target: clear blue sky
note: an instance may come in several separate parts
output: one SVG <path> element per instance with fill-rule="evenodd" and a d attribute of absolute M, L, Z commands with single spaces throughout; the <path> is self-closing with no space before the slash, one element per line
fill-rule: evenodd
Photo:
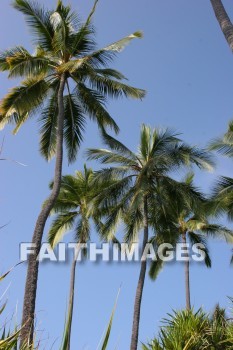
<path fill-rule="evenodd" d="M 170 126 L 184 134 L 184 139 L 190 143 L 203 146 L 211 139 L 222 134 L 226 130 L 228 121 L 233 117 L 233 57 L 218 26 L 209 1 L 197 0 L 126 0 L 101 0 L 95 16 L 95 22 L 99 46 L 108 44 L 139 29 L 144 32 L 144 39 L 135 41 L 123 51 L 113 65 L 127 76 L 131 84 L 145 89 L 149 92 L 144 102 L 126 101 L 109 102 L 109 109 L 121 128 L 120 139 L 133 149 L 137 147 L 140 125 L 146 123 L 155 126 Z M 0 274 L 18 261 L 20 242 L 30 241 L 35 221 L 42 202 L 48 194 L 48 183 L 53 175 L 54 162 L 47 164 L 41 157 L 38 150 L 38 124 L 34 120 L 27 123 L 16 136 L 12 136 L 10 126 L 1 132 L 0 141 L 5 136 L 3 156 L 23 162 L 28 167 L 22 167 L 10 162 L 1 162 L 1 181 L 0 196 L 1 224 L 10 223 L 1 231 L 0 242 Z M 95 264 L 87 263 L 77 267 L 76 301 L 73 328 L 73 349 L 96 349 L 109 317 L 118 288 L 122 283 L 122 289 L 114 321 L 111 337 L 110 350 L 119 342 L 119 349 L 127 350 L 129 346 L 135 290 L 140 266 L 136 264 Z M 48 264 L 41 265 L 40 272 L 37 305 L 37 323 L 38 333 L 49 350 L 55 340 L 54 350 L 58 348 L 62 334 L 69 284 L 70 264 Z M 182 264 L 173 264 L 163 270 L 155 284 L 147 278 L 143 297 L 141 319 L 140 340 L 145 341 L 156 334 L 161 318 L 173 309 L 184 307 L 185 302 L 183 268 Z M 213 268 L 209 270 L 199 265 L 191 265 L 192 304 L 197 308 L 203 306 L 208 310 L 212 309 L 218 301 L 223 307 L 228 305 L 227 296 L 233 296 L 232 279 L 232 270 L 229 265 L 231 247 L 219 242 L 211 243 L 211 253 L 213 260 Z M 22 16 L 11 8 L 11 0 L 1 0 L 0 5 L 0 50 L 17 45 L 23 45 L 31 49 L 29 33 Z M 15 307 L 18 302 L 18 317 L 20 321 L 26 268 L 20 265 L 1 287 L 2 292 L 11 283 L 8 291 L 9 301 L 7 311 L 9 320 Z M 64 162 L 64 173 L 72 173 L 77 169 L 81 169 L 84 161 L 83 151 L 87 147 L 101 146 L 96 126 L 88 122 L 84 142 L 76 163 L 69 167 Z M 206 192 L 218 174 L 232 176 L 233 168 L 231 160 L 220 160 L 214 174 L 197 174 L 197 184 Z M 82 17 L 86 17 L 93 3 L 91 0 L 74 0 L 69 1 Z M 7 80 L 7 75 L 0 74 L 0 98 L 17 82 Z M 233 15 L 233 4 L 231 0 L 224 0 L 228 12 Z M 46 1 L 38 1 L 50 6 L 56 3 L 52 0 Z"/>

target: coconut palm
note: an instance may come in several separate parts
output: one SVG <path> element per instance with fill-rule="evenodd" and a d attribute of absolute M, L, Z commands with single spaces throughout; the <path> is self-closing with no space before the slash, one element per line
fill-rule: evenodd
<path fill-rule="evenodd" d="M 231 221 L 233 218 L 233 179 L 229 177 L 221 176 L 218 180 L 213 190 L 213 194 L 212 198 L 213 202 L 213 208 L 215 213 L 222 213 L 226 212 Z M 217 151 L 217 152 L 230 158 L 233 158 L 233 121 L 230 121 L 227 132 L 222 136 L 224 137 L 217 138 L 211 141 L 209 148 L 211 150 Z"/>
<path fill-rule="evenodd" d="M 213 198 L 212 196 L 213 202 L 213 207 L 216 213 L 226 213 L 229 220 L 232 221 L 233 219 L 233 179 L 228 177 L 223 177 L 223 176 L 218 179 L 218 180 L 215 185 L 213 191 Z"/>
<path fill-rule="evenodd" d="M 191 246 L 195 244 L 201 244 L 199 251 L 203 256 L 206 267 L 211 267 L 211 262 L 207 242 L 207 237 L 224 238 L 229 242 L 233 242 L 233 232 L 225 227 L 210 221 L 210 204 L 203 194 L 194 187 L 193 180 L 194 174 L 190 173 L 185 178 L 184 183 L 188 188 L 189 196 L 182 197 L 178 196 L 176 198 L 172 197 L 166 210 L 169 217 L 170 224 L 167 230 L 158 233 L 154 238 L 157 246 L 163 242 L 172 242 L 173 246 L 175 247 L 177 243 L 182 242 L 186 247 L 187 243 Z M 186 309 L 191 310 L 190 283 L 190 254 L 188 249 L 186 255 L 187 260 L 184 260 L 185 278 Z M 152 262 L 149 274 L 152 279 L 155 280 L 164 263 L 158 256 L 157 260 Z M 152 221 L 155 216 L 151 215 Z"/>
<path fill-rule="evenodd" d="M 232 220 L 233 218 L 233 178 L 223 176 L 218 179 L 213 189 L 212 197 L 213 203 L 213 209 L 215 213 L 227 213 L 229 219 Z M 233 121 L 230 121 L 227 132 L 221 137 L 215 139 L 210 142 L 209 149 L 217 152 L 221 154 L 230 158 L 233 158 Z"/>
<path fill-rule="evenodd" d="M 114 236 L 117 225 L 123 219 L 126 232 L 125 237 L 125 241 L 130 243 L 137 241 L 139 232 L 143 229 L 143 236 L 142 251 L 144 251 L 149 238 L 149 218 L 150 207 L 158 208 L 158 215 L 163 204 L 163 194 L 175 188 L 177 192 L 180 196 L 187 195 L 186 187 L 176 181 L 170 177 L 171 172 L 180 168 L 186 165 L 195 164 L 202 168 L 210 168 L 213 164 L 207 152 L 187 145 L 181 142 L 176 133 L 169 130 L 153 129 L 148 126 L 143 125 L 141 131 L 139 149 L 136 154 L 119 141 L 105 133 L 103 135 L 103 140 L 110 149 L 90 149 L 87 153 L 89 159 L 99 160 L 104 164 L 114 164 L 113 166 L 99 171 L 96 175 L 96 181 L 100 183 L 114 179 L 115 183 L 101 193 L 99 197 L 99 201 L 104 208 L 111 208 L 108 213 L 104 226 L 101 231 L 108 239 Z M 141 304 L 147 264 L 146 259 L 142 259 L 141 264 L 135 299 L 131 343 L 130 350 L 137 350 Z"/>
<path fill-rule="evenodd" d="M 14 0 L 14 7 L 25 15 L 28 24 L 34 37 L 35 51 L 32 55 L 21 45 L 0 54 L 0 71 L 9 71 L 9 78 L 15 77 L 24 79 L 20 85 L 12 89 L 3 99 L 0 106 L 0 123 L 2 127 L 9 123 L 15 124 L 14 133 L 18 131 L 22 124 L 35 115 L 39 115 L 40 131 L 40 151 L 47 161 L 55 155 L 56 159 L 54 178 L 54 185 L 50 195 L 39 215 L 36 224 L 32 240 L 35 245 L 35 254 L 31 255 L 29 259 L 24 301 L 22 324 L 23 324 L 22 339 L 25 343 L 29 335 L 32 342 L 33 328 L 38 272 L 38 263 L 36 258 L 40 248 L 44 227 L 49 214 L 59 193 L 61 180 L 63 156 L 63 144 L 65 144 L 69 162 L 74 161 L 82 139 L 87 117 L 95 121 L 102 128 L 111 127 L 118 133 L 118 127 L 105 108 L 105 101 L 107 97 L 117 98 L 123 96 L 139 99 L 144 98 L 145 92 L 127 85 L 123 82 L 125 77 L 119 72 L 108 67 L 108 63 L 112 60 L 116 53 L 120 52 L 132 39 L 141 37 L 141 33 L 137 32 L 99 50 L 95 50 L 95 33 L 91 22 L 98 0 L 95 1 L 93 8 L 85 23 L 81 23 L 76 13 L 72 12 L 70 7 L 65 5 L 59 0 L 54 10 L 47 10 L 35 2 L 28 0 Z"/>
<path fill-rule="evenodd" d="M 232 51 L 233 49 L 233 26 L 231 21 L 227 13 L 221 0 L 210 0 L 212 6 L 216 17 L 219 24 L 227 42 L 231 49 Z"/>
<path fill-rule="evenodd" d="M 71 271 L 68 316 L 63 348 L 69 350 L 70 348 L 70 344 L 72 321 L 74 301 L 75 277 L 76 266 L 78 255 L 80 252 L 81 244 L 86 244 L 90 238 L 90 220 L 94 218 L 94 222 L 98 223 L 97 215 L 93 201 L 96 194 L 96 187 L 93 186 L 93 171 L 84 166 L 84 171 L 76 171 L 75 176 L 67 175 L 62 177 L 61 187 L 59 195 L 55 203 L 53 210 L 56 216 L 51 225 L 48 236 L 49 242 L 53 248 L 59 243 L 67 232 L 72 230 L 75 234 L 75 242 L 77 243 L 77 247 L 72 264 Z"/>

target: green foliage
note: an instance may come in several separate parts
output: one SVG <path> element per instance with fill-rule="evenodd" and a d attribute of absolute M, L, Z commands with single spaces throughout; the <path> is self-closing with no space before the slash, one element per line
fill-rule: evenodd
<path fill-rule="evenodd" d="M 220 153 L 229 157 L 233 157 L 233 121 L 230 121 L 228 126 L 228 130 L 224 135 L 222 138 L 218 138 L 211 141 L 209 147 L 210 150 L 214 150 Z"/>
<path fill-rule="evenodd" d="M 211 261 L 207 244 L 208 237 L 225 239 L 229 243 L 233 243 L 233 232 L 224 226 L 212 222 L 213 218 L 209 209 L 209 200 L 194 186 L 193 181 L 194 177 L 192 173 L 188 173 L 181 185 L 185 187 L 185 193 L 182 195 L 177 194 L 170 196 L 170 201 L 168 196 L 168 200 L 165 202 L 164 207 L 170 222 L 166 230 L 158 231 L 152 240 L 155 246 L 165 242 L 170 242 L 175 246 L 177 242 L 182 242 L 183 238 L 192 244 L 202 244 L 203 247 L 200 253 L 205 255 L 205 264 L 207 267 L 211 267 Z M 156 278 L 164 263 L 158 258 L 158 260 L 152 262 L 149 274 L 152 279 L 156 279 Z M 152 223 L 155 218 L 151 216 Z"/>
<path fill-rule="evenodd" d="M 56 214 L 49 231 L 48 238 L 50 244 L 53 248 L 63 238 L 64 234 L 72 230 L 75 234 L 75 240 L 79 243 L 85 243 L 89 241 L 90 229 L 89 220 L 93 219 L 97 225 L 98 221 L 96 208 L 93 204 L 93 200 L 96 195 L 97 188 L 94 185 L 94 172 L 85 166 L 83 171 L 76 171 L 75 176 L 67 175 L 62 177 L 60 192 L 53 209 L 52 213 Z"/>
<path fill-rule="evenodd" d="M 120 142 L 103 131 L 102 138 L 109 149 L 90 149 L 86 152 L 89 160 L 98 160 L 103 164 L 111 166 L 96 172 L 95 181 L 98 186 L 107 182 L 112 181 L 111 187 L 109 186 L 97 196 L 97 200 L 101 208 L 105 208 L 106 212 L 105 218 L 105 222 L 101 229 L 102 236 L 106 239 L 112 238 L 119 222 L 123 221 L 125 225 L 125 241 L 132 242 L 137 241 L 140 230 L 143 226 L 143 207 L 144 197 L 148 199 L 149 224 L 157 233 L 167 228 L 169 224 L 169 216 L 166 208 L 170 205 L 175 198 L 179 197 L 185 202 L 194 198 L 193 190 L 185 183 L 180 183 L 172 178 L 172 173 L 185 167 L 196 165 L 202 169 L 210 169 L 213 165 L 213 161 L 209 153 L 204 150 L 198 149 L 185 144 L 179 139 L 177 134 L 171 130 L 153 129 L 148 126 L 143 125 L 141 129 L 140 142 L 137 153 L 133 152 Z M 200 196 L 197 192 L 195 196 Z"/>
<path fill-rule="evenodd" d="M 14 331 L 12 331 L 5 325 L 1 325 L 0 330 L 1 331 L 0 338 L 0 349 L 3 350 L 17 350 L 18 348 L 19 339 L 20 335 L 20 328 L 16 327 L 15 327 Z M 14 268 L 21 264 L 22 263 L 18 263 L 10 269 L 7 272 L 0 276 L 0 282 L 2 282 L 11 272 Z M 6 301 L 0 308 L 0 316 L 3 316 L 3 312 L 4 312 L 7 305 Z M 33 346 L 26 345 L 19 350 L 32 350 L 32 348 L 35 350 L 37 349 Z"/>
<path fill-rule="evenodd" d="M 226 315 L 225 310 L 217 306 L 214 311 L 210 316 L 200 309 L 196 312 L 193 310 L 175 311 L 171 314 L 168 315 L 168 318 L 164 319 L 162 326 L 157 337 L 148 345 L 143 345 L 143 350 L 218 350 L 233 349 L 233 325 L 232 320 L 227 318 Z"/>
<path fill-rule="evenodd" d="M 104 338 L 102 342 L 101 350 L 106 350 L 108 345 L 109 340 L 111 332 L 113 320 L 115 313 L 118 299 L 120 291 L 121 290 L 119 290 L 114 306 L 109 320 L 107 328 L 105 333 Z"/>
<path fill-rule="evenodd" d="M 229 177 L 222 176 L 217 180 L 212 192 L 211 201 L 211 205 L 210 209 L 214 215 L 221 215 L 226 214 L 229 220 L 232 221 L 233 219 L 233 179 Z M 230 121 L 229 123 L 227 132 L 220 138 L 214 140 L 210 143 L 209 148 L 218 152 L 228 157 L 233 158 L 233 121 Z M 233 263 L 233 255 L 230 262 Z"/>
<path fill-rule="evenodd" d="M 142 37 L 141 32 L 136 32 L 116 42 L 101 49 L 96 49 L 95 36 L 92 20 L 98 1 L 96 1 L 86 21 L 82 23 L 76 13 L 72 12 L 70 6 L 65 6 L 62 1 L 58 2 L 56 9 L 48 10 L 36 2 L 27 0 L 14 0 L 13 6 L 24 15 L 31 31 L 35 48 L 35 54 L 30 54 L 24 47 L 18 46 L 0 53 L 0 71 L 8 71 L 9 78 L 16 77 L 24 79 L 20 85 L 12 89 L 3 99 L 0 106 L 0 127 L 12 122 L 15 126 L 15 133 L 30 117 L 40 114 L 40 146 L 41 154 L 48 160 L 55 156 L 56 150 L 58 103 L 57 95 L 61 77 L 65 74 L 64 115 L 64 141 L 66 148 L 69 162 L 75 161 L 78 150 L 82 141 L 86 119 L 90 118 L 96 122 L 100 128 L 111 128 L 117 133 L 119 129 L 116 123 L 107 111 L 105 106 L 106 98 L 110 97 L 114 98 L 123 97 L 141 99 L 145 96 L 145 91 L 129 86 L 121 81 L 126 78 L 120 73 L 108 67 L 109 62 L 133 39 Z"/>
<path fill-rule="evenodd" d="M 110 318 L 104 335 L 100 342 L 99 347 L 101 343 L 102 344 L 100 349 L 103 350 L 107 350 L 108 345 L 112 327 L 112 325 L 115 313 L 120 290 L 119 290 L 114 306 L 112 310 Z M 65 324 L 65 328 L 64 330 L 62 346 L 61 346 L 60 350 L 67 350 L 68 348 L 68 344 L 69 330 L 71 326 L 71 322 L 72 316 L 69 309 L 67 316 L 67 319 Z"/>

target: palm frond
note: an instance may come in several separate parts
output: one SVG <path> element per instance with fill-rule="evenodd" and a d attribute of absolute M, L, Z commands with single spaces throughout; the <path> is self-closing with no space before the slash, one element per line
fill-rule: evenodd
<path fill-rule="evenodd" d="M 214 213 L 214 215 L 218 214 L 222 214 L 226 213 L 230 221 L 231 220 L 233 219 L 233 179 L 228 177 L 220 177 L 216 183 L 212 191 L 212 195 L 211 199 L 212 201 L 212 208 L 211 208 Z"/>
<path fill-rule="evenodd" d="M 105 220 L 101 221 L 101 225 L 98 225 L 98 232 L 102 240 L 111 241 L 115 239 L 116 232 L 121 222 L 122 216 L 122 205 L 120 204 L 110 208 L 108 206 L 108 213 L 109 214 L 105 215 Z"/>
<path fill-rule="evenodd" d="M 77 154 L 79 148 L 83 139 L 83 132 L 85 128 L 85 117 L 82 112 L 82 108 L 81 108 L 75 95 L 69 94 L 64 97 L 64 109 L 65 113 L 64 118 L 64 137 L 66 145 L 68 156 L 68 160 L 70 163 L 75 161 Z"/>
<path fill-rule="evenodd" d="M 104 144 L 108 146 L 112 151 L 116 151 L 121 155 L 125 156 L 133 161 L 138 162 L 139 160 L 137 157 L 131 150 L 118 140 L 107 133 L 102 128 L 101 132 L 101 136 Z"/>
<path fill-rule="evenodd" d="M 209 268 L 210 268 L 212 264 L 207 245 L 206 239 L 203 235 L 199 234 L 194 233 L 196 232 L 189 231 L 188 234 L 189 239 L 192 245 L 193 244 L 201 244 L 202 246 L 199 252 L 202 256 L 204 254 L 205 259 L 204 257 L 205 265 Z"/>
<path fill-rule="evenodd" d="M 157 260 L 151 262 L 149 271 L 149 275 L 152 280 L 156 280 L 158 276 L 164 265 L 164 261 L 158 258 L 157 259 Z"/>
<path fill-rule="evenodd" d="M 92 160 L 100 160 L 102 164 L 111 164 L 109 163 L 115 164 L 113 163 L 125 166 L 130 168 L 131 166 L 132 168 L 135 166 L 135 162 L 125 156 L 125 158 L 123 155 L 116 153 L 113 152 L 106 149 L 88 149 L 86 152 L 87 159 Z"/>
<path fill-rule="evenodd" d="M 50 160 L 55 155 L 56 151 L 56 143 L 57 121 L 58 108 L 57 103 L 57 92 L 55 89 L 55 93 L 49 99 L 47 107 L 43 108 L 39 122 L 41 124 L 40 131 L 40 150 L 41 154 L 45 157 L 46 160 Z"/>
<path fill-rule="evenodd" d="M 29 77 L 44 74 L 48 72 L 51 68 L 56 66 L 56 63 L 52 61 L 44 55 L 44 51 L 40 50 L 36 55 L 31 55 L 26 49 L 22 47 L 18 47 L 18 50 L 14 52 L 14 55 L 8 56 L 6 57 L 6 61 L 8 64 L 9 75 L 8 76 L 9 78 L 22 77 Z"/>
<path fill-rule="evenodd" d="M 35 76 L 37 77 L 32 77 L 25 80 L 22 85 L 14 88 L 5 96 L 1 102 L 0 113 L 0 123 L 2 128 L 6 123 L 10 122 L 16 124 L 16 130 L 17 132 L 23 120 L 24 122 L 31 114 L 35 113 L 42 103 L 47 96 L 49 88 L 49 84 L 41 77 Z"/>
<path fill-rule="evenodd" d="M 226 143 L 223 139 L 219 138 L 215 138 L 209 145 L 209 149 L 212 151 L 217 151 L 221 154 L 229 157 L 233 157 L 233 144 L 229 143 Z"/>
<path fill-rule="evenodd" d="M 165 153 L 169 152 L 170 148 L 174 147 L 181 141 L 179 137 L 179 133 L 178 133 L 171 129 L 167 128 L 165 129 L 157 128 L 149 132 L 147 126 L 143 125 L 142 128 L 142 132 L 145 133 L 150 133 L 149 139 L 148 141 L 151 145 L 150 149 L 151 149 L 150 155 L 151 157 L 157 155 L 161 153 Z M 146 142 L 145 138 L 144 142 Z M 142 140 L 141 142 L 143 142 L 143 139 Z"/>
<path fill-rule="evenodd" d="M 111 44 L 100 50 L 101 51 L 106 51 L 121 52 L 132 40 L 136 38 L 141 39 L 143 36 L 142 32 L 138 31 L 131 34 Z"/>
<path fill-rule="evenodd" d="M 123 83 L 116 80 L 111 79 L 108 77 L 102 76 L 94 71 L 89 73 L 89 83 L 92 89 L 95 89 L 99 91 L 105 96 L 115 98 L 124 97 L 136 99 L 141 99 L 145 97 L 145 90 L 140 89 L 124 84 Z"/>
<path fill-rule="evenodd" d="M 62 213 L 57 215 L 57 216 L 53 221 L 50 228 L 48 235 L 48 240 L 51 246 L 55 247 L 57 243 L 61 240 L 66 232 L 71 229 L 74 223 L 77 213 L 75 210 L 74 212 Z"/>
<path fill-rule="evenodd" d="M 89 217 L 85 215 L 84 214 L 82 212 L 78 220 L 75 230 L 75 238 L 76 242 L 78 242 L 85 243 L 89 241 L 90 237 L 90 228 Z"/>
<path fill-rule="evenodd" d="M 83 84 L 79 83 L 76 90 L 77 96 L 83 107 L 84 111 L 92 120 L 96 121 L 100 128 L 111 127 L 116 133 L 120 130 L 119 129 L 116 123 L 109 114 L 104 107 L 104 101 L 103 97 L 99 92 L 92 90 L 88 88 Z"/>
<path fill-rule="evenodd" d="M 59 71 L 65 73 L 63 72 L 68 72 L 72 73 L 76 71 L 82 66 L 87 63 L 91 65 L 93 68 L 97 68 L 102 65 L 103 66 L 112 61 L 113 57 L 115 57 L 115 54 L 121 52 L 127 44 L 129 44 L 131 40 L 142 37 L 142 33 L 140 32 L 136 32 L 122 39 L 103 48 L 89 55 L 72 60 L 60 66 Z"/>
<path fill-rule="evenodd" d="M 212 155 L 207 151 L 203 149 L 200 149 L 196 147 L 192 147 L 183 143 L 184 144 L 181 144 L 177 147 L 179 151 L 180 156 L 180 160 L 184 163 L 183 164 L 188 166 L 192 164 L 196 165 L 198 168 L 206 170 L 211 171 L 214 169 L 215 163 Z"/>
<path fill-rule="evenodd" d="M 50 20 L 51 12 L 46 10 L 41 6 L 35 2 L 32 2 L 28 0 L 14 0 L 13 6 L 17 10 L 21 12 L 26 16 L 26 20 L 35 38 L 35 42 L 40 45 L 47 50 L 51 50 L 52 48 L 53 29 Z"/>
<path fill-rule="evenodd" d="M 101 348 L 101 350 L 106 350 L 108 345 L 111 332 L 113 320 L 115 313 L 118 300 L 120 292 L 120 288 L 119 291 L 117 295 L 116 299 L 108 324 L 104 337 L 103 342 Z"/>
<path fill-rule="evenodd" d="M 233 231 L 224 226 L 216 224 L 205 224 L 201 229 L 201 231 L 208 235 L 208 236 L 216 238 L 224 239 L 229 243 L 233 243 Z"/>
<path fill-rule="evenodd" d="M 137 205 L 129 209 L 124 217 L 125 229 L 124 241 L 128 243 L 131 243 L 138 242 L 138 236 L 140 231 L 143 227 L 143 220 L 144 216 L 142 210 L 141 205 Z"/>

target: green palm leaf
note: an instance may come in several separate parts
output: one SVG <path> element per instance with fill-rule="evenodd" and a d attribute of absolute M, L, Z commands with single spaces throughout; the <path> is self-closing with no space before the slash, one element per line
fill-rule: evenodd
<path fill-rule="evenodd" d="M 1 104 L 0 109 L 0 123 L 2 128 L 6 123 L 10 122 L 14 122 L 16 125 L 15 132 L 17 132 L 22 123 L 33 113 L 40 107 L 43 101 L 47 96 L 49 88 L 49 84 L 41 77 L 36 76 L 26 79 L 21 86 L 12 89 L 4 99 Z"/>
<path fill-rule="evenodd" d="M 70 94 L 64 97 L 65 120 L 64 123 L 64 137 L 67 151 L 68 155 L 68 162 L 74 162 L 76 158 L 78 150 L 80 146 L 83 139 L 83 132 L 85 128 L 85 124 L 86 120 L 82 110 L 75 95 Z"/>
<path fill-rule="evenodd" d="M 14 8 L 21 12 L 25 15 L 27 23 L 35 37 L 35 43 L 41 45 L 44 49 L 49 50 L 52 48 L 52 44 L 53 30 L 50 20 L 51 12 L 46 10 L 38 4 L 34 2 L 33 3 L 27 0 L 15 0 L 13 4 Z"/>

